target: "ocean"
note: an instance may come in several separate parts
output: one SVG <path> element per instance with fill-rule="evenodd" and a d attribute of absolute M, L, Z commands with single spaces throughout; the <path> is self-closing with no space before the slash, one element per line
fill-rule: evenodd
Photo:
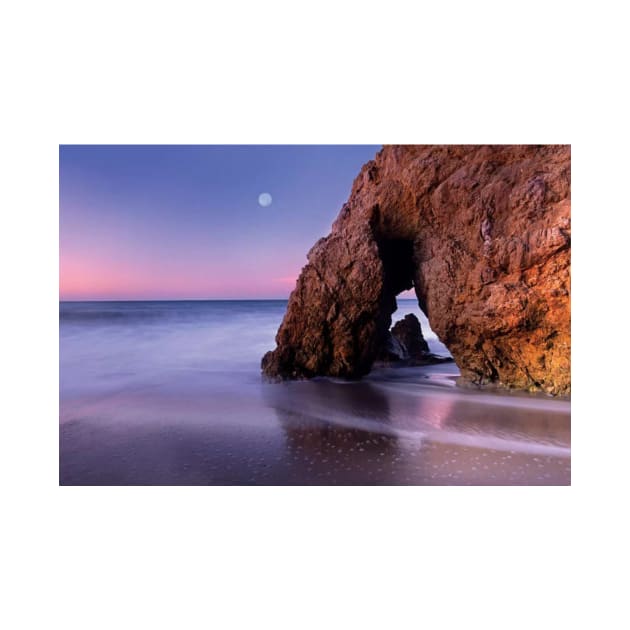
<path fill-rule="evenodd" d="M 486 392 L 455 387 L 458 369 L 453 363 L 411 368 L 378 368 L 360 381 L 320 378 L 299 382 L 265 383 L 260 376 L 260 357 L 275 346 L 274 338 L 286 308 L 286 300 L 218 301 L 60 302 L 60 484 L 70 485 L 570 485 L 570 402 L 544 396 Z M 418 316 L 432 353 L 449 356 L 414 300 L 399 300 L 393 322 L 412 312 Z"/>

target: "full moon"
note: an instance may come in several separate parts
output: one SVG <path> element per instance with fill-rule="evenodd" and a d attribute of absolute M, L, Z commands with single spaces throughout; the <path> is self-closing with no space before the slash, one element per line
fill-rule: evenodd
<path fill-rule="evenodd" d="M 258 200 L 259 205 L 263 207 L 268 207 L 272 202 L 272 196 L 268 193 L 264 192 L 259 195 Z"/>

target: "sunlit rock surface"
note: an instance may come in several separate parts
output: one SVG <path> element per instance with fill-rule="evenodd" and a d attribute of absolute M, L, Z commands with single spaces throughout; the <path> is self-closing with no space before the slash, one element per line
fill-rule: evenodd
<path fill-rule="evenodd" d="M 397 293 L 413 287 L 432 328 L 452 354 L 466 383 L 541 390 L 555 394 L 570 394 L 570 146 L 387 146 L 362 168 L 328 236 L 319 240 L 309 253 L 276 338 L 277 348 L 263 357 L 262 371 L 271 378 L 297 378 L 327 375 L 355 378 L 368 374 L 391 323 Z"/>

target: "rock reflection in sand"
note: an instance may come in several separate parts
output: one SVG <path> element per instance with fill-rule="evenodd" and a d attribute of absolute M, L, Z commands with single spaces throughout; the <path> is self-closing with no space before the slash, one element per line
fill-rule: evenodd
<path fill-rule="evenodd" d="M 560 401 L 498 400 L 453 389 L 424 385 L 422 380 L 412 385 L 365 381 L 350 383 L 321 380 L 264 385 L 253 379 L 233 388 L 234 375 L 225 375 L 224 380 L 198 373 L 169 378 L 170 386 L 135 387 L 97 396 L 63 400 L 60 433 L 60 478 L 62 484 L 194 485 L 268 484 L 272 485 L 369 484 L 570 484 L 570 420 L 565 404 Z"/>
<path fill-rule="evenodd" d="M 287 437 L 288 448 L 296 452 L 295 459 L 305 464 L 305 484 L 321 479 L 323 483 L 432 484 L 532 484 L 566 484 L 570 482 L 569 437 L 568 415 L 555 411 L 553 405 L 545 412 L 527 407 L 528 399 L 509 400 L 505 404 L 489 409 L 484 397 L 477 402 L 466 392 L 437 392 L 415 387 L 412 397 L 398 392 L 394 395 L 369 383 L 340 384 L 329 381 L 314 383 L 288 383 L 269 390 L 280 423 Z M 294 411 L 297 400 L 301 402 L 301 412 Z"/>

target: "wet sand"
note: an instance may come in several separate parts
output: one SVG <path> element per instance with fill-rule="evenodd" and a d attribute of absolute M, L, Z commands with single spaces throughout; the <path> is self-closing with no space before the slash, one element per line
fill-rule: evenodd
<path fill-rule="evenodd" d="M 199 370 L 179 370 L 151 383 L 63 397 L 61 404 L 60 443 L 60 484 L 67 485 L 570 485 L 570 402 L 538 396 L 491 393 L 459 389 L 453 384 L 458 372 L 453 363 L 426 367 L 377 370 L 361 382 L 347 382 L 325 379 L 275 384 L 262 383 L 256 372 L 218 372 Z"/>

